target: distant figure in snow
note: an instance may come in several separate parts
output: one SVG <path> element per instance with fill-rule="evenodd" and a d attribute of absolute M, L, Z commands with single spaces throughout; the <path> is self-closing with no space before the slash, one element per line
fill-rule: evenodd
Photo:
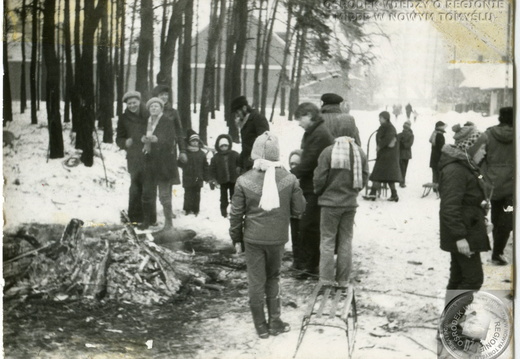
<path fill-rule="evenodd" d="M 182 183 L 184 190 L 184 204 L 183 209 L 186 215 L 191 214 L 197 216 L 200 210 L 201 190 L 205 181 L 209 181 L 209 168 L 206 157 L 206 153 L 202 149 L 203 145 L 197 133 L 190 128 L 187 132 L 187 136 L 186 140 L 187 144 L 186 149 L 187 161 L 184 163 L 180 162 L 179 165 L 182 169 Z"/>
<path fill-rule="evenodd" d="M 391 190 L 391 197 L 387 200 L 397 202 L 399 199 L 395 185 L 395 182 L 401 182 L 402 178 L 399 163 L 399 146 L 397 142 L 397 135 L 395 127 L 390 121 L 390 115 L 387 111 L 383 111 L 379 115 L 380 126 L 377 131 L 376 137 L 377 151 L 376 161 L 369 179 L 373 182 L 370 193 L 362 198 L 375 201 L 382 182 L 388 183 Z"/>
<path fill-rule="evenodd" d="M 394 103 L 392 111 L 395 117 L 396 122 L 398 118 L 398 117 L 402 112 L 402 106 L 401 104 L 395 105 Z"/>
<path fill-rule="evenodd" d="M 403 123 L 403 131 L 397 135 L 397 138 L 399 146 L 399 158 L 402 180 L 400 183 L 400 187 L 402 188 L 406 187 L 406 175 L 409 161 L 412 157 L 412 153 L 411 148 L 414 142 L 414 135 L 411 129 L 411 124 L 408 120 Z"/>
<path fill-rule="evenodd" d="M 443 121 L 439 121 L 435 124 L 435 128 L 430 137 L 429 141 L 431 144 L 431 152 L 430 161 L 429 165 L 432 170 L 432 184 L 438 184 L 439 180 L 439 176 L 438 163 L 441 156 L 442 147 L 445 145 L 445 139 L 444 135 L 445 131 L 447 125 Z M 433 191 L 438 191 L 435 187 Z"/>
<path fill-rule="evenodd" d="M 210 185 L 213 189 L 218 182 L 220 189 L 220 208 L 221 214 L 224 218 L 228 217 L 227 208 L 233 196 L 234 192 L 235 183 L 240 171 L 239 164 L 239 154 L 232 149 L 232 141 L 230 136 L 226 134 L 222 134 L 217 137 L 215 144 L 215 148 L 216 152 L 212 158 L 209 169 L 210 177 Z"/>
<path fill-rule="evenodd" d="M 407 119 L 408 120 L 410 120 L 410 117 L 412 113 L 412 107 L 410 103 L 408 103 L 405 107 L 405 111 Z"/>
<path fill-rule="evenodd" d="M 340 104 L 344 103 L 344 99 L 340 96 L 334 93 L 326 93 L 321 96 L 322 105 L 320 112 L 326 126 L 333 137 L 336 138 L 340 136 L 340 133 L 344 132 L 346 128 L 352 129 L 353 138 L 360 147 L 361 143 L 358 129 L 354 117 L 350 115 L 342 110 Z"/>
<path fill-rule="evenodd" d="M 493 194 L 491 198 L 491 221 L 493 225 L 493 248 L 491 260 L 494 265 L 507 265 L 508 261 L 504 257 L 504 251 L 513 228 L 513 213 L 515 186 L 514 187 L 515 173 L 515 147 L 514 114 L 513 107 L 504 107 L 499 110 L 499 124 L 487 129 L 474 145 L 469 152 L 473 156 L 480 151 L 485 153 L 484 159 L 481 165 L 481 171 L 484 176 L 494 187 Z"/>
<path fill-rule="evenodd" d="M 256 138 L 252 148 L 251 157 L 253 161 L 253 169 L 238 177 L 232 202 L 230 216 L 230 236 L 236 248 L 240 248 L 241 243 L 245 244 L 245 254 L 247 267 L 249 303 L 255 328 L 260 338 L 265 339 L 271 335 L 275 336 L 290 330 L 290 325 L 282 321 L 281 317 L 280 278 L 280 271 L 285 244 L 287 243 L 290 217 L 300 215 L 305 209 L 305 199 L 296 177 L 285 170 L 279 160 L 279 149 L 278 138 L 268 131 Z M 268 311 L 268 322 L 266 319 L 264 310 L 266 302 Z"/>

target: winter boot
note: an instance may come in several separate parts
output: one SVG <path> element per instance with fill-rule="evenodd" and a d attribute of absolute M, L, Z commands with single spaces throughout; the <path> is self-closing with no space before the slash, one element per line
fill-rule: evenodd
<path fill-rule="evenodd" d="M 281 300 L 278 298 L 274 299 L 267 299 L 267 305 L 269 316 L 269 334 L 275 336 L 281 333 L 290 331 L 290 325 L 282 321 L 280 317 L 281 315 Z"/>
<path fill-rule="evenodd" d="M 398 202 L 399 198 L 397 194 L 397 191 L 395 189 L 391 189 L 391 197 L 387 199 L 389 200 L 387 201 L 391 201 Z"/>
<path fill-rule="evenodd" d="M 250 307 L 252 315 L 255 328 L 257 332 L 257 333 L 261 339 L 267 339 L 269 336 L 269 332 L 267 324 L 265 318 L 264 307 L 263 305 L 255 306 L 251 305 Z"/>

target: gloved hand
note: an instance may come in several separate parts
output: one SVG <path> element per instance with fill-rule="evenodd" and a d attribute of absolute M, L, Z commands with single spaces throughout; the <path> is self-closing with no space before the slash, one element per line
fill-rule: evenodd
<path fill-rule="evenodd" d="M 210 182 L 209 180 L 209 185 L 211 190 L 214 190 L 216 188 L 216 184 L 215 181 L 211 180 Z"/>
<path fill-rule="evenodd" d="M 178 160 L 182 163 L 184 164 L 187 163 L 188 159 L 186 154 L 185 152 L 181 152 L 179 155 L 179 156 Z"/>
<path fill-rule="evenodd" d="M 131 138 L 127 138 L 129 139 L 126 139 L 125 143 L 125 147 L 128 148 L 132 146 L 133 144 L 133 139 Z"/>

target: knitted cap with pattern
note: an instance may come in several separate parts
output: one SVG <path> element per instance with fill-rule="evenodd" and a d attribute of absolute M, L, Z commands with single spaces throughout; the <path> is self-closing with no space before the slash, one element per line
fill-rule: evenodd
<path fill-rule="evenodd" d="M 269 161 L 279 161 L 280 156 L 280 152 L 278 138 L 272 133 L 266 130 L 262 135 L 258 136 L 253 145 L 251 156 L 252 160 L 261 159 L 265 159 Z"/>

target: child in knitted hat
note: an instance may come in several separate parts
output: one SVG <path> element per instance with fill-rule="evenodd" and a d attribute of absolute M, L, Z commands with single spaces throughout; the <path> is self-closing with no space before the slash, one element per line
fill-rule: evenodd
<path fill-rule="evenodd" d="M 217 137 L 215 144 L 216 154 L 212 157 L 209 169 L 210 185 L 212 189 L 214 188 L 216 183 L 218 183 L 220 188 L 220 206 L 221 214 L 225 219 L 227 216 L 227 208 L 234 193 L 235 182 L 239 174 L 239 155 L 237 151 L 232 150 L 232 141 L 230 136 L 226 134 L 222 134 Z"/>
<path fill-rule="evenodd" d="M 187 159 L 185 163 L 179 161 L 179 165 L 183 170 L 182 183 L 184 190 L 184 204 L 183 209 L 186 215 L 193 213 L 196 217 L 200 210 L 201 191 L 204 181 L 209 181 L 209 168 L 205 152 L 202 149 L 203 145 L 197 133 L 190 128 L 187 132 L 187 136 L 186 140 L 187 144 Z"/>
<path fill-rule="evenodd" d="M 277 136 L 267 131 L 255 139 L 250 157 L 254 160 L 253 169 L 238 177 L 235 187 L 235 191 L 232 201 L 230 215 L 230 236 L 236 248 L 244 242 L 249 285 L 249 302 L 255 328 L 260 338 L 267 338 L 271 335 L 277 335 L 290 330 L 290 326 L 281 320 L 281 304 L 279 282 L 282 259 L 285 244 L 288 240 L 289 217 L 301 215 L 305 208 L 305 199 L 296 177 L 283 168 L 279 160 L 279 148 Z M 265 318 L 264 305 L 265 301 L 267 304 L 269 317 L 267 323 Z"/>

